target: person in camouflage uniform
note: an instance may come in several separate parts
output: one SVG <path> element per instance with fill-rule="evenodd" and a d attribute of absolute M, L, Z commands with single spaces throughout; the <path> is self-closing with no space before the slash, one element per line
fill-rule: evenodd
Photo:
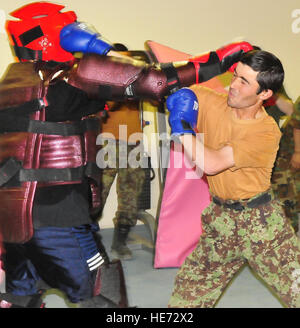
<path fill-rule="evenodd" d="M 283 83 L 284 72 L 281 62 L 273 55 L 264 51 L 255 50 L 243 55 L 236 67 L 228 95 L 222 95 L 197 85 L 179 90 L 167 98 L 167 106 L 170 112 L 169 120 L 172 135 L 183 144 L 185 152 L 206 174 L 213 202 L 202 213 L 203 232 L 195 249 L 186 259 L 176 275 L 174 288 L 168 306 L 173 307 L 213 307 L 232 278 L 245 263 L 249 264 L 258 274 L 277 294 L 287 307 L 300 307 L 300 242 L 283 210 L 280 201 L 275 198 L 271 188 L 271 175 L 279 145 L 281 135 L 278 125 L 265 111 L 262 106 L 263 102 L 279 90 Z M 204 135 L 204 139 L 193 136 L 196 123 L 198 132 Z M 197 109 L 198 115 L 194 116 Z"/>
<path fill-rule="evenodd" d="M 266 110 L 275 120 L 281 127 L 282 137 L 281 136 L 280 146 L 274 166 L 271 180 L 272 188 L 284 207 L 285 213 L 290 220 L 295 231 L 299 233 L 299 222 L 298 215 L 300 211 L 300 170 L 293 165 L 292 158 L 294 158 L 300 163 L 296 156 L 293 156 L 295 145 L 293 133 L 295 128 L 300 125 L 299 120 L 297 120 L 297 116 L 299 116 L 299 99 L 295 104 L 295 115 L 292 116 L 293 111 L 293 104 L 286 94 L 283 88 L 279 93 L 279 97 L 281 98 L 281 102 L 276 101 L 275 103 L 270 106 L 265 106 Z M 292 111 L 288 111 L 290 106 Z M 280 124 L 282 119 L 283 124 Z"/>
<path fill-rule="evenodd" d="M 128 156 L 137 146 L 137 144 L 129 144 L 128 140 L 133 133 L 140 133 L 141 138 L 141 127 L 139 117 L 139 101 L 132 101 L 128 102 L 109 102 L 109 117 L 107 121 L 102 124 L 102 135 L 105 136 L 105 133 L 110 133 L 115 139 L 107 140 L 103 146 L 103 150 L 105 149 L 105 156 L 104 160 L 107 166 L 102 170 L 101 191 L 101 199 L 102 207 L 104 207 L 112 185 L 117 176 L 116 189 L 118 201 L 118 207 L 113 222 L 115 227 L 112 245 L 112 255 L 116 258 L 127 260 L 132 258 L 132 253 L 126 244 L 131 227 L 136 225 L 138 217 L 138 198 L 142 191 L 143 184 L 145 179 L 145 170 L 141 167 L 132 167 L 128 161 Z M 136 160 L 140 160 L 138 152 Z M 116 155 L 110 158 L 109 154 L 114 154 Z M 137 143 L 142 141 L 140 138 Z M 121 132 L 124 127 L 124 133 Z"/>
<path fill-rule="evenodd" d="M 300 241 L 296 238 L 293 230 L 289 222 L 285 217 L 279 201 L 272 199 L 270 202 L 257 208 L 250 208 L 246 206 L 243 211 L 217 204 L 213 201 L 202 213 L 202 227 L 205 232 L 193 253 L 188 256 L 177 277 L 176 284 L 170 304 L 174 307 L 213 307 L 232 278 L 247 262 L 258 274 L 280 297 L 285 304 L 300 307 L 300 267 L 299 263 L 300 257 Z M 225 202 L 227 206 L 234 202 Z"/>
<path fill-rule="evenodd" d="M 102 122 L 102 135 L 109 133 L 111 139 L 104 144 L 106 154 L 116 154 L 111 158 L 108 156 L 104 159 L 107 165 L 102 171 L 101 190 L 101 201 L 103 209 L 115 178 L 117 177 L 116 184 L 116 188 L 118 203 L 118 207 L 113 219 L 114 227 L 114 234 L 111 248 L 112 254 L 115 258 L 126 260 L 132 259 L 132 253 L 126 243 L 131 228 L 136 225 L 138 217 L 138 203 L 139 197 L 142 191 L 146 175 L 145 170 L 141 167 L 134 167 L 129 163 L 128 156 L 143 141 L 142 132 L 142 125 L 140 117 L 140 104 L 138 100 L 130 100 L 132 101 L 113 102 L 111 101 L 107 102 L 109 116 Z M 139 60 L 146 61 L 141 53 L 130 54 L 127 47 L 121 43 L 114 43 L 114 49 L 118 51 L 124 52 L 128 55 Z M 139 151 L 135 160 L 140 161 Z M 130 143 L 132 136 L 134 140 Z"/>
<path fill-rule="evenodd" d="M 295 206 L 296 210 L 294 210 L 298 212 L 298 235 L 300 239 L 300 197 L 299 199 L 300 193 L 300 96 L 296 101 L 294 107 L 294 112 L 290 124 L 293 128 L 293 136 L 294 148 L 294 152 L 291 158 L 291 167 L 293 168 L 294 174 L 295 187 L 297 195 L 297 205 Z"/>
<path fill-rule="evenodd" d="M 116 141 L 116 160 L 117 166 L 116 168 L 110 167 L 104 169 L 102 176 L 102 200 L 104 205 L 116 176 L 117 176 L 116 186 L 118 199 L 118 208 L 113 221 L 114 225 L 121 224 L 131 226 L 135 226 L 137 222 L 137 216 L 138 206 L 137 197 L 141 192 L 142 187 L 145 175 L 143 168 L 133 168 L 129 166 L 126 168 L 120 168 L 118 164 L 119 162 L 119 153 L 123 148 L 128 155 L 136 146 L 124 144 L 120 141 Z M 110 148 L 110 145 L 107 144 L 104 146 Z"/>

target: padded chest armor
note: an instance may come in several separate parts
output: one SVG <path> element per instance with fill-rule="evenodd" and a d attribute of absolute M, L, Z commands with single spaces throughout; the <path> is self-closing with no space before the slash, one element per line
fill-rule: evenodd
<path fill-rule="evenodd" d="M 97 185 L 99 178 L 99 170 L 96 164 L 96 138 L 100 128 L 100 121 L 95 115 L 91 115 L 79 118 L 75 121 L 70 120 L 55 122 L 47 120 L 47 113 L 55 104 L 48 104 L 47 94 L 50 89 L 49 83 L 42 80 L 34 63 L 14 63 L 9 66 L 5 75 L 0 84 L 0 226 L 4 242 L 23 243 L 29 240 L 33 235 L 32 212 L 33 204 L 36 188 L 42 188 L 43 186 L 81 183 L 82 179 L 86 178 L 90 181 L 92 201 L 91 210 L 96 212 L 100 206 L 100 197 Z"/>

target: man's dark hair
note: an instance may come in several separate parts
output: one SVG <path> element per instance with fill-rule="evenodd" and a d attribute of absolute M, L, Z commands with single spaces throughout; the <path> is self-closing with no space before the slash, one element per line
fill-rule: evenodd
<path fill-rule="evenodd" d="M 275 93 L 281 88 L 283 83 L 284 77 L 284 70 L 281 61 L 277 57 L 270 53 L 262 50 L 252 50 L 242 55 L 240 61 L 241 62 L 251 67 L 254 71 L 258 72 L 257 79 L 259 86 L 258 94 L 264 90 L 270 89 Z"/>

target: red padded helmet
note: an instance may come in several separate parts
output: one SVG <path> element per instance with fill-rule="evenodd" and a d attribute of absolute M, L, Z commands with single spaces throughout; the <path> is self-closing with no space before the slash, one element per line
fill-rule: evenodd
<path fill-rule="evenodd" d="M 71 53 L 64 50 L 59 43 L 59 37 L 61 29 L 65 26 L 76 21 L 77 17 L 74 11 L 60 12 L 65 6 L 47 2 L 36 2 L 24 6 L 9 14 L 19 20 L 8 20 L 6 23 L 6 29 L 15 53 L 20 61 L 37 60 L 61 62 L 73 61 L 74 57 Z"/>

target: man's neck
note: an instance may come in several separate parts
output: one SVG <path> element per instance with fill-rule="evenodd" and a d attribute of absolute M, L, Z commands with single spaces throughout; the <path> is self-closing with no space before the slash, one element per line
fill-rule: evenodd
<path fill-rule="evenodd" d="M 244 120 L 249 120 L 256 119 L 260 118 L 263 114 L 264 112 L 261 103 L 245 108 L 232 108 L 234 114 L 236 118 Z"/>

